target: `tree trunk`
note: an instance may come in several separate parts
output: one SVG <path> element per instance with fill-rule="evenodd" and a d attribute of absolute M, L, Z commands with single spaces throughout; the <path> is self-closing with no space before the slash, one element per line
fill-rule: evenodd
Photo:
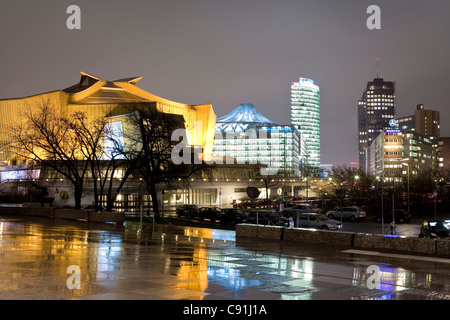
<path fill-rule="evenodd" d="M 159 215 L 159 205 L 158 203 L 156 185 L 153 183 L 151 183 L 149 187 L 149 191 L 151 196 L 152 202 L 153 211 L 155 215 Z M 163 199 L 162 200 L 163 202 Z"/>
<path fill-rule="evenodd" d="M 74 192 L 75 208 L 76 210 L 80 210 L 81 208 L 81 201 L 83 189 L 83 184 L 82 182 L 80 183 L 74 184 Z"/>

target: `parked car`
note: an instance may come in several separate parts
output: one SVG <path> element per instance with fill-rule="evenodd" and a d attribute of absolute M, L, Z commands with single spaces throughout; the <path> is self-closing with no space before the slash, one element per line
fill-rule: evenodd
<path fill-rule="evenodd" d="M 334 209 L 336 210 L 328 211 L 326 214 L 327 217 L 331 219 L 340 219 L 342 212 L 342 218 L 345 219 L 349 219 L 352 221 L 354 221 L 358 219 L 362 219 L 366 217 L 366 212 L 362 209 L 359 207 L 355 206 L 351 206 L 349 207 L 345 207 Z"/>
<path fill-rule="evenodd" d="M 323 214 L 315 213 L 303 213 L 298 217 L 298 221 L 296 218 L 295 224 L 298 223 L 297 227 L 306 228 L 311 228 L 325 230 L 340 230 L 341 226 L 340 222 L 329 218 Z"/>
<path fill-rule="evenodd" d="M 281 216 L 274 210 L 253 210 L 251 211 L 250 211 L 247 218 L 247 222 L 250 223 L 256 223 L 266 225 L 284 226 L 288 226 L 290 221 L 286 218 Z"/>
<path fill-rule="evenodd" d="M 285 199 L 278 199 L 273 201 L 273 209 L 279 211 L 281 205 L 284 208 L 289 208 L 295 206 L 295 203 L 287 200 Z"/>
<path fill-rule="evenodd" d="M 245 200 L 240 200 L 234 204 L 233 205 L 234 208 L 254 208 L 255 206 L 255 205 L 252 200 L 247 199 L 243 199 Z"/>
<path fill-rule="evenodd" d="M 180 219 L 183 215 L 184 216 L 190 219 L 198 217 L 199 210 L 197 206 L 195 205 L 179 205 L 181 206 L 177 207 L 176 212 L 177 215 Z"/>
<path fill-rule="evenodd" d="M 241 209 L 237 208 L 224 208 L 226 209 L 222 209 L 222 214 L 220 219 L 223 224 L 235 225 L 239 223 L 243 223 L 247 221 L 247 216 Z"/>
<path fill-rule="evenodd" d="M 393 221 L 394 218 L 396 223 L 406 223 L 410 222 L 411 218 L 411 215 L 406 212 L 405 210 L 401 209 L 394 209 L 394 215 L 392 215 L 392 211 L 386 212 L 383 215 L 383 221 L 389 223 Z M 374 217 L 376 222 L 380 222 L 382 221 L 381 217 L 382 219 L 381 213 Z"/>
<path fill-rule="evenodd" d="M 200 221 L 202 221 L 206 219 L 210 220 L 210 222 L 220 221 L 222 212 L 220 208 L 216 207 L 203 207 L 199 209 L 199 213 L 198 216 Z"/>
<path fill-rule="evenodd" d="M 450 237 L 450 220 L 438 219 L 435 219 L 431 220 L 425 220 L 422 224 L 420 231 L 419 237 L 432 238 L 446 238 Z"/>
<path fill-rule="evenodd" d="M 298 204 L 291 207 L 288 207 L 283 210 L 283 216 L 287 217 L 291 217 L 295 218 L 295 214 L 300 213 L 320 213 L 320 209 L 309 204 Z"/>
<path fill-rule="evenodd" d="M 255 207 L 258 208 L 273 208 L 273 204 L 271 200 L 261 199 L 260 199 L 255 202 Z"/>

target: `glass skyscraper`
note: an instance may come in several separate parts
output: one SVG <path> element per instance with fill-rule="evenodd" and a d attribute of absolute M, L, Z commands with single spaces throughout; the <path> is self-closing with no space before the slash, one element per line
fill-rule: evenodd
<path fill-rule="evenodd" d="M 381 78 L 375 78 L 374 80 L 367 83 L 366 89 L 363 93 L 361 98 L 358 102 L 358 130 L 359 166 L 362 171 L 367 172 L 368 164 L 370 157 L 368 153 L 370 145 L 375 138 L 387 128 L 393 127 L 397 124 L 392 121 L 395 117 L 395 81 L 385 81 Z"/>
<path fill-rule="evenodd" d="M 320 90 L 313 80 L 300 77 L 298 82 L 291 82 L 291 125 L 299 126 L 299 130 L 305 145 L 305 154 L 301 155 L 303 163 L 307 164 L 310 169 L 319 171 L 320 165 Z"/>

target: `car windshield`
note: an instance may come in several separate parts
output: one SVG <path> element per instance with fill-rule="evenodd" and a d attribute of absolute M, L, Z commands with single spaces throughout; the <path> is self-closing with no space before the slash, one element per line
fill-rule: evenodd
<path fill-rule="evenodd" d="M 275 218 L 281 217 L 275 212 L 260 212 L 264 215 L 268 217 Z"/>
<path fill-rule="evenodd" d="M 430 222 L 423 224 L 425 225 L 429 224 L 430 228 L 435 229 L 439 229 L 443 227 L 447 229 L 450 229 L 450 221 L 448 220 L 446 220 L 442 221 L 439 220 L 435 221 L 428 221 Z"/>
<path fill-rule="evenodd" d="M 329 218 L 324 215 L 320 214 L 317 214 L 313 216 L 320 220 L 325 221 L 325 220 L 329 220 Z"/>
<path fill-rule="evenodd" d="M 280 217 L 280 215 L 273 211 L 256 211 L 249 214 L 256 217 L 257 213 L 258 214 L 261 216 L 267 217 L 270 218 L 276 218 Z"/>

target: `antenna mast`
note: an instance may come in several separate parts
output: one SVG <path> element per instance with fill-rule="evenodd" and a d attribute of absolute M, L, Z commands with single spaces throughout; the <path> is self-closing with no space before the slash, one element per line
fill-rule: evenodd
<path fill-rule="evenodd" d="M 376 61 L 377 59 L 377 78 L 379 78 L 379 58 L 377 57 Z"/>

